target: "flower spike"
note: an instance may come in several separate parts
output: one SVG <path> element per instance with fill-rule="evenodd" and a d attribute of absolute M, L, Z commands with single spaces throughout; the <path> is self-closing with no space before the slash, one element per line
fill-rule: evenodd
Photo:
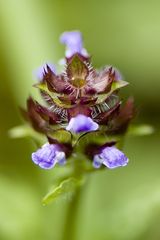
<path fill-rule="evenodd" d="M 40 141 L 44 141 L 47 137 L 48 142 L 31 155 L 34 163 L 45 169 L 53 168 L 57 163 L 63 165 L 67 160 L 74 169 L 74 164 L 72 165 L 76 157 L 82 156 L 83 159 L 92 159 L 91 168 L 100 168 L 102 164 L 110 169 L 127 165 L 128 159 L 125 154 L 115 147 L 117 136 L 125 134 L 130 122 L 134 116 L 134 107 L 133 100 L 129 99 L 126 104 L 122 104 L 122 101 L 118 93 L 121 88 L 126 86 L 128 83 L 122 80 L 122 76 L 116 68 L 108 65 L 100 70 L 95 69 L 92 64 L 91 59 L 83 45 L 82 33 L 78 31 L 63 32 L 60 38 L 61 43 L 65 45 L 66 49 L 65 56 L 65 65 L 62 73 L 55 73 L 55 67 L 50 63 L 39 68 L 37 75 L 39 82 L 33 85 L 39 90 L 43 100 L 42 105 L 30 96 L 27 101 L 27 110 L 21 109 L 23 116 L 29 123 L 33 130 L 33 134 L 38 131 L 38 136 L 41 136 Z M 84 169 L 81 169 L 81 172 L 86 171 L 84 163 Z"/>

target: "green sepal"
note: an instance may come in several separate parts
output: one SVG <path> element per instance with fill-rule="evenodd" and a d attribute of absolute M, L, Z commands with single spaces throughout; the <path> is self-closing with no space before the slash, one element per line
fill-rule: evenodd
<path fill-rule="evenodd" d="M 70 108 L 71 106 L 71 105 L 70 101 L 66 102 L 68 101 L 61 101 L 60 98 L 57 98 L 61 95 L 59 93 L 55 92 L 51 91 L 53 92 L 49 91 L 49 90 L 46 84 L 47 83 L 38 83 L 33 86 L 37 88 L 42 92 L 42 95 L 44 95 L 48 96 L 53 103 L 58 107 L 63 108 Z"/>
<path fill-rule="evenodd" d="M 45 82 L 41 82 L 36 84 L 35 83 L 34 87 L 38 88 L 38 89 L 48 95 L 49 95 L 53 102 L 59 106 L 62 106 L 61 103 L 60 99 L 59 101 L 57 97 L 59 94 L 58 93 L 49 91 L 49 90 L 46 83 Z"/>
<path fill-rule="evenodd" d="M 47 92 L 50 92 L 47 87 L 47 84 L 44 82 L 39 82 L 33 85 L 33 86 L 39 89 L 40 90 Z"/>
<path fill-rule="evenodd" d="M 111 90 L 112 92 L 123 87 L 127 86 L 129 83 L 123 80 L 117 80 L 119 81 L 115 81 L 112 83 Z"/>
<path fill-rule="evenodd" d="M 48 135 L 50 136 L 58 141 L 58 142 L 63 143 L 70 143 L 71 141 L 72 136 L 70 132 L 64 129 L 58 129 L 54 131 L 50 134 Z"/>
<path fill-rule="evenodd" d="M 115 91 L 119 89 L 128 85 L 129 83 L 125 81 L 121 80 L 117 81 L 116 81 L 112 83 L 111 90 L 107 93 L 103 93 L 98 95 L 98 98 L 96 103 L 98 104 L 104 102 L 107 98 L 108 97 Z"/>
<path fill-rule="evenodd" d="M 101 145 L 105 144 L 106 142 L 119 141 L 119 136 L 117 135 L 108 135 L 104 132 L 106 132 L 106 127 L 104 126 L 102 126 L 100 130 L 91 132 L 84 134 L 81 135 L 77 142 L 78 142 L 78 147 L 81 147 L 82 149 L 88 145 L 88 144 L 92 144 Z"/>

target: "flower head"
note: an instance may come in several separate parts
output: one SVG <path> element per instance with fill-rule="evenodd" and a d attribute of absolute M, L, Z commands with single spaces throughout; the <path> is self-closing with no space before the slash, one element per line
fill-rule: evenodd
<path fill-rule="evenodd" d="M 118 94 L 120 89 L 129 83 L 123 81 L 120 72 L 115 68 L 111 66 L 107 66 L 100 70 L 96 70 L 92 65 L 91 59 L 83 47 L 82 36 L 79 31 L 63 32 L 60 38 L 61 42 L 66 45 L 66 54 L 65 58 L 66 64 L 63 72 L 59 74 L 56 73 L 53 65 L 48 64 L 40 68 L 38 72 L 38 77 L 40 81 L 34 85 L 40 91 L 44 104 L 40 104 L 31 97 L 27 101 L 27 110 L 22 110 L 23 115 L 34 129 L 34 130 L 47 137 L 49 143 L 46 144 L 32 154 L 32 158 L 33 162 L 43 168 L 48 169 L 54 167 L 56 163 L 62 164 L 67 160 L 74 159 L 77 154 L 76 151 L 81 151 L 82 155 L 91 157 L 94 168 L 99 168 L 102 164 L 110 168 L 115 168 L 121 166 L 125 166 L 128 162 L 128 158 L 119 150 L 115 147 L 107 144 L 108 135 L 112 139 L 115 135 L 124 134 L 127 130 L 128 126 L 134 115 L 134 109 L 133 100 L 129 99 L 125 105 L 121 106 L 122 102 Z M 93 151 L 90 149 L 94 146 Z"/>
<path fill-rule="evenodd" d="M 122 152 L 115 147 L 113 146 L 108 146 L 103 149 L 100 154 L 96 154 L 94 157 L 93 161 L 93 165 L 95 168 L 99 168 L 102 164 L 109 168 L 109 169 L 118 168 L 116 167 L 126 166 L 128 162 L 128 159 L 123 152 Z"/>
<path fill-rule="evenodd" d="M 67 127 L 66 126 L 66 130 L 77 133 L 93 131 L 96 131 L 98 128 L 99 127 L 97 123 L 92 120 L 91 118 L 81 114 L 80 114 L 75 117 L 71 118 L 71 119 Z"/>
<path fill-rule="evenodd" d="M 66 162 L 65 155 L 65 153 L 64 152 L 60 150 L 59 146 L 55 144 L 52 144 L 46 143 L 39 149 L 36 152 L 32 153 L 32 159 L 34 163 L 38 165 L 42 168 L 47 169 L 49 169 L 55 166 L 56 163 L 58 163 L 62 165 Z"/>

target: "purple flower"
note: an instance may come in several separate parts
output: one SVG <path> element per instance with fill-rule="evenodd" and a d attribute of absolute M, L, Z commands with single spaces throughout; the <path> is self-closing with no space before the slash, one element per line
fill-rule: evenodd
<path fill-rule="evenodd" d="M 113 146 L 109 147 L 106 147 L 102 150 L 100 154 L 95 155 L 93 161 L 93 166 L 96 168 L 100 168 L 100 167 L 102 164 L 111 169 L 123 166 L 126 166 L 128 162 L 128 159 L 123 152 L 122 152 L 115 147 Z"/>
<path fill-rule="evenodd" d="M 36 152 L 32 153 L 32 159 L 34 163 L 38 165 L 42 168 L 47 169 L 49 169 L 55 166 L 56 163 L 59 163 L 61 165 L 65 164 L 66 160 L 65 157 L 65 153 L 62 151 L 60 151 L 59 146 L 55 144 L 52 144 L 46 143 L 39 149 Z"/>
<path fill-rule="evenodd" d="M 83 44 L 82 37 L 81 33 L 78 31 L 73 31 L 69 32 L 65 32 L 61 35 L 60 39 L 61 43 L 65 44 L 66 46 L 66 57 L 69 58 L 76 53 L 78 53 L 86 57 L 88 57 L 88 55 L 86 49 L 83 48 Z"/>
<path fill-rule="evenodd" d="M 44 80 L 43 79 L 44 73 L 44 71 L 47 71 L 47 65 L 48 65 L 52 72 L 55 73 L 55 67 L 52 63 L 48 63 L 46 64 L 45 64 L 36 69 L 34 72 L 35 77 L 40 81 Z"/>
<path fill-rule="evenodd" d="M 80 114 L 75 117 L 71 118 L 71 120 L 69 122 L 68 127 L 67 125 L 66 130 L 76 133 L 86 132 L 93 131 L 97 130 L 99 127 L 99 125 L 91 119 L 91 118 L 81 114 Z"/>

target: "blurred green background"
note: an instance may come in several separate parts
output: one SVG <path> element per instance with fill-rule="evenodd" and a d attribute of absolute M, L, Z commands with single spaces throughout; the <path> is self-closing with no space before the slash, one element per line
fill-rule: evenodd
<path fill-rule="evenodd" d="M 35 82 L 32 71 L 47 61 L 56 62 L 63 57 L 64 47 L 59 44 L 59 35 L 64 31 L 77 29 L 83 32 L 85 46 L 92 55 L 92 62 L 95 67 L 111 64 L 120 69 L 126 79 L 130 84 L 126 90 L 121 90 L 124 97 L 134 95 L 140 113 L 136 121 L 140 124 L 144 122 L 154 125 L 156 130 L 154 135 L 140 138 L 127 138 L 124 151 L 130 157 L 130 164 L 125 168 L 112 171 L 103 171 L 92 176 L 83 193 L 81 205 L 78 212 L 78 219 L 75 240 L 160 240 L 160 167 L 159 126 L 160 116 L 159 112 L 160 96 L 160 1 L 134 0 L 103 0 L 99 1 L 93 0 L 70 1 L 60 0 L 0 0 L 0 240 L 53 240 L 60 240 L 63 233 L 64 220 L 67 206 L 66 199 L 62 199 L 46 207 L 41 206 L 41 199 L 46 192 L 53 179 L 54 170 L 46 171 L 39 169 L 31 162 L 30 155 L 34 148 L 30 139 L 23 139 L 11 140 L 7 135 L 7 130 L 21 123 L 21 119 L 18 110 L 18 106 L 25 106 L 27 95 L 36 93 L 31 86 Z"/>

